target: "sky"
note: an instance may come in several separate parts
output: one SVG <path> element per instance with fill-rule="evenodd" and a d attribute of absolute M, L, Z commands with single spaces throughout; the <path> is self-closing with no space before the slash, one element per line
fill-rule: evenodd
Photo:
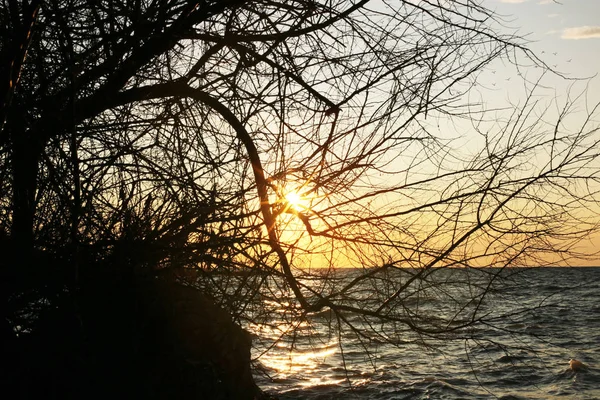
<path fill-rule="evenodd" d="M 588 88 L 584 99 L 589 106 L 600 102 L 600 0 L 482 0 L 484 5 L 502 15 L 508 21 L 506 30 L 517 29 L 518 34 L 524 37 L 530 42 L 528 46 L 546 64 L 564 76 L 570 78 L 581 78 L 581 80 L 569 80 L 553 74 L 545 74 L 543 83 L 547 88 L 543 94 L 565 100 L 570 87 L 573 95 Z M 497 94 L 499 100 L 514 100 L 519 90 L 523 93 L 522 82 L 514 76 L 516 70 L 508 65 L 496 65 L 486 72 L 481 82 L 489 82 L 488 87 Z M 600 236 L 595 236 L 581 243 L 580 248 L 585 251 L 596 251 L 600 245 Z M 541 73 L 541 69 L 530 69 L 523 74 L 532 80 Z M 600 265 L 599 261 L 588 260 L 575 263 L 581 265 Z"/>
<path fill-rule="evenodd" d="M 573 92 L 577 93 L 589 84 L 587 94 L 589 103 L 600 102 L 600 0 L 561 0 L 560 4 L 550 0 L 479 0 L 488 8 L 503 16 L 506 23 L 501 29 L 507 32 L 515 32 L 528 41 L 528 47 L 536 53 L 538 57 L 558 74 L 546 72 L 543 81 L 544 89 L 542 94 L 550 99 L 566 97 L 570 85 L 575 85 Z M 507 100 L 512 104 L 518 104 L 526 92 L 523 82 L 517 74 L 521 73 L 529 82 L 535 82 L 537 77 L 544 72 L 542 68 L 530 68 L 516 69 L 509 62 L 498 60 L 485 69 L 477 80 L 476 90 L 486 108 L 507 107 Z M 473 145 L 478 140 L 484 140 L 479 136 L 474 138 L 469 132 L 469 122 L 458 121 L 454 127 L 442 124 L 442 130 L 455 128 L 456 132 L 450 132 L 448 137 L 457 137 L 463 135 L 459 141 L 464 140 L 465 148 L 474 148 L 475 153 L 479 147 Z M 582 250 L 588 252 L 600 247 L 600 237 L 594 237 L 593 241 L 587 241 L 582 244 Z M 309 260 L 312 266 L 328 265 L 327 261 L 318 260 L 314 251 Z M 573 262 L 578 265 L 600 265 L 600 257 L 598 260 Z M 341 260 L 335 260 L 342 265 L 355 263 L 340 255 Z M 304 229 L 301 225 L 295 228 L 291 225 L 288 232 L 296 232 Z M 583 79 L 599 75 L 591 81 Z M 310 242 L 317 249 L 317 242 Z M 580 78 L 579 81 L 564 78 Z M 337 254 L 344 253 L 338 248 Z M 294 237 L 295 233 L 291 233 L 289 237 Z M 322 251 L 326 253 L 325 244 Z M 284 237 L 286 241 L 291 239 Z"/>
<path fill-rule="evenodd" d="M 526 37 L 530 42 L 529 47 L 549 66 L 570 78 L 587 78 L 596 75 L 600 75 L 600 0 L 483 0 L 483 4 L 489 8 L 506 17 L 508 27 L 517 28 L 520 35 Z M 588 91 L 589 101 L 600 102 L 600 76 L 590 82 L 590 87 Z M 558 92 L 565 89 L 569 85 L 558 77 L 554 77 L 549 82 L 553 82 Z M 498 77 L 497 86 L 506 86 L 499 83 L 511 82 L 506 80 L 509 76 Z"/>

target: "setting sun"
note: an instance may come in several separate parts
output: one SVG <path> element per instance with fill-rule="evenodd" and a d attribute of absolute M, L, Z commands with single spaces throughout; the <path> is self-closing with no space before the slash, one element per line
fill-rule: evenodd
<path fill-rule="evenodd" d="M 2 0 L 0 8 L 0 156 L 0 334 L 1 398 L 75 398 L 236 399 L 462 398 L 600 399 L 600 0 L 293 0 L 244 1 L 136 0 Z"/>
<path fill-rule="evenodd" d="M 290 191 L 292 192 L 288 192 L 285 196 L 286 200 L 290 207 L 292 207 L 296 209 L 296 210 L 300 210 L 305 208 L 306 207 L 302 204 L 303 202 L 302 196 L 296 192 L 294 191 Z"/>

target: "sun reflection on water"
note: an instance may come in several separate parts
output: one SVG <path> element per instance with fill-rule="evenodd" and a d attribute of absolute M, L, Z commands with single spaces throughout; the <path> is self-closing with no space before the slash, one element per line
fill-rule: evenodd
<path fill-rule="evenodd" d="M 264 354 L 260 359 L 261 363 L 270 370 L 276 373 L 279 378 L 284 378 L 288 376 L 305 373 L 309 373 L 319 368 L 321 364 L 326 362 L 328 357 L 334 355 L 338 350 L 338 344 L 334 342 L 324 346 L 324 348 L 307 350 L 290 350 L 288 346 L 279 347 L 273 351 Z"/>
<path fill-rule="evenodd" d="M 324 364 L 330 364 L 329 359 L 336 356 L 339 351 L 339 342 L 335 339 L 316 341 L 310 345 L 305 342 L 301 344 L 293 341 L 293 335 L 289 335 L 293 330 L 300 331 L 305 331 L 313 329 L 309 322 L 304 321 L 295 325 L 287 323 L 275 325 L 259 324 L 253 324 L 246 328 L 260 338 L 268 338 L 268 341 L 253 349 L 253 357 L 259 361 L 271 378 L 276 380 L 285 379 L 308 375 L 314 375 L 316 371 L 322 369 Z M 309 385 L 336 384 L 344 380 L 339 377 L 324 377 L 312 378 L 302 383 L 302 386 Z"/>

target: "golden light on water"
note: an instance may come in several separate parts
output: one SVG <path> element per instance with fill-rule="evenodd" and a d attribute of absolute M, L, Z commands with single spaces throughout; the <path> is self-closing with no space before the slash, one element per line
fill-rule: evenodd
<path fill-rule="evenodd" d="M 261 363 L 267 368 L 276 372 L 280 378 L 288 375 L 292 375 L 309 372 L 318 368 L 322 363 L 326 362 L 328 357 L 337 353 L 339 345 L 335 342 L 324 344 L 322 348 L 317 348 L 302 350 L 291 350 L 285 345 L 279 347 L 264 355 L 260 359 Z"/>
<path fill-rule="evenodd" d="M 259 349 L 255 347 L 253 356 L 267 369 L 270 376 L 277 379 L 284 379 L 292 376 L 316 374 L 322 368 L 324 363 L 336 363 L 329 358 L 336 358 L 339 351 L 339 343 L 337 339 L 330 338 L 310 345 L 306 343 L 291 342 L 284 339 L 286 335 L 295 329 L 301 331 L 312 329 L 309 323 L 304 321 L 297 325 L 286 323 L 273 325 L 265 324 L 251 324 L 245 328 L 258 336 L 272 340 L 271 344 L 267 344 L 267 348 Z M 339 383 L 346 378 L 342 376 L 319 376 L 311 379 L 304 384 L 308 386 Z"/>

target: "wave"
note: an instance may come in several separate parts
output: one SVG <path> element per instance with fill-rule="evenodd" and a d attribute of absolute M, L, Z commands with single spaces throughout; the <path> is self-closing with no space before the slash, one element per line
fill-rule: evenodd
<path fill-rule="evenodd" d="M 600 398 L 600 359 L 600 268 L 584 269 L 547 269 L 525 270 L 514 278 L 513 287 L 498 287 L 480 307 L 481 315 L 486 315 L 493 324 L 475 326 L 460 334 L 443 336 L 417 334 L 401 325 L 391 330 L 368 318 L 349 317 L 354 327 L 371 335 L 364 336 L 352 330 L 338 332 L 328 310 L 312 316 L 317 330 L 299 329 L 292 338 L 296 349 L 309 348 L 316 352 L 325 347 L 309 335 L 317 331 L 320 338 L 341 338 L 342 348 L 324 358 L 302 360 L 302 367 L 294 376 L 288 371 L 271 371 L 273 380 L 265 378 L 257 379 L 263 387 L 283 400 L 300 399 L 419 399 L 423 398 L 450 399 L 588 399 Z M 422 321 L 437 325 L 446 318 L 443 313 L 451 311 L 453 306 L 434 293 L 423 293 L 403 300 L 404 308 L 414 311 L 418 305 Z M 569 358 L 578 358 L 591 367 L 586 371 L 569 370 Z M 289 357 L 289 350 L 277 347 L 272 350 L 282 358 Z M 464 293 L 456 286 L 453 301 L 461 300 Z M 452 279 L 458 280 L 462 271 L 451 271 Z"/>

